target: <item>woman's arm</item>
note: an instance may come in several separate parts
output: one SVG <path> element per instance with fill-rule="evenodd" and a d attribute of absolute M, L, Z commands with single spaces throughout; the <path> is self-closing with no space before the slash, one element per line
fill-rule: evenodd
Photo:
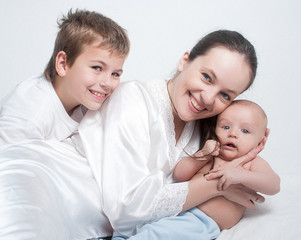
<path fill-rule="evenodd" d="M 264 197 L 258 194 L 254 191 L 240 184 L 231 185 L 231 186 L 224 190 L 219 191 L 217 188 L 217 184 L 218 180 L 215 179 L 210 181 L 206 180 L 202 173 L 197 173 L 189 182 L 189 192 L 187 196 L 186 201 L 183 207 L 182 211 L 185 211 L 202 203 L 214 197 L 218 196 L 222 196 L 229 200 L 237 203 L 247 208 L 254 209 L 255 207 L 254 202 L 260 203 L 264 202 Z"/>

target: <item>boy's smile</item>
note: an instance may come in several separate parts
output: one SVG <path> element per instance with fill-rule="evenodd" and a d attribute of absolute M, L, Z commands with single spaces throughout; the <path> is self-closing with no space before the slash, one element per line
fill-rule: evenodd
<path fill-rule="evenodd" d="M 75 107 L 81 104 L 91 110 L 98 110 L 107 97 L 116 89 L 120 82 L 120 77 L 123 71 L 122 68 L 126 57 L 114 54 L 109 50 L 97 47 L 100 45 L 96 42 L 89 45 L 84 45 L 81 54 L 76 59 L 72 66 L 68 66 L 66 60 L 68 56 L 63 52 L 58 53 L 58 57 L 62 71 L 58 74 L 60 75 L 54 82 L 54 87 L 59 97 L 64 104 L 66 111 L 70 114 Z"/>

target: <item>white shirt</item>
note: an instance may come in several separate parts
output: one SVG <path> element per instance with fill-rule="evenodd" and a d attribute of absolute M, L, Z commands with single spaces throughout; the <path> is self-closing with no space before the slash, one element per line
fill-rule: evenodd
<path fill-rule="evenodd" d="M 83 115 L 81 108 L 77 108 L 74 112 L 74 120 L 68 115 L 64 108 L 53 87 L 51 82 L 42 77 L 33 77 L 18 84 L 14 90 L 3 99 L 0 104 L 0 145 L 6 143 L 15 143 L 20 142 L 26 139 L 33 139 L 50 140 L 48 139 L 62 140 L 70 136 L 73 132 L 77 130 L 78 124 Z"/>
<path fill-rule="evenodd" d="M 92 238 L 103 237 L 112 235 L 112 228 L 107 218 L 102 211 L 99 190 L 87 160 L 76 151 L 74 147 L 63 142 L 49 140 L 45 141 L 39 140 L 28 140 L 28 141 L 16 144 L 12 144 L 0 145 L 0 239 L 19 240 L 83 240 Z"/>
<path fill-rule="evenodd" d="M 142 224 L 167 216 L 176 215 L 181 211 L 188 192 L 188 183 L 173 183 L 171 176 L 174 166 L 185 155 L 184 150 L 190 154 L 195 153 L 199 146 L 199 133 L 194 122 L 187 122 L 180 138 L 176 145 L 172 111 L 165 80 L 151 83 L 128 82 L 122 83 L 119 87 L 103 105 L 99 111 L 88 111 L 78 128 L 82 146 L 79 141 L 78 136 L 74 137 L 77 147 L 85 152 L 101 192 L 102 206 L 104 212 L 109 219 L 115 231 L 125 236 L 129 236 Z"/>

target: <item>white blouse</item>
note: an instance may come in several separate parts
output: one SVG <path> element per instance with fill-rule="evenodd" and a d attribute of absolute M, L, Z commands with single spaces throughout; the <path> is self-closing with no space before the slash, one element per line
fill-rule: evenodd
<path fill-rule="evenodd" d="M 187 153 L 192 154 L 199 148 L 199 132 L 195 122 L 187 122 L 180 138 L 176 145 L 172 110 L 165 81 L 160 81 L 149 83 L 133 82 L 123 82 L 107 101 L 103 105 L 99 111 L 88 111 L 79 127 L 80 143 L 78 138 L 74 138 L 78 148 L 84 151 L 100 189 L 103 210 L 109 219 L 115 231 L 123 235 L 128 236 L 135 232 L 136 228 L 145 223 L 167 216 L 176 215 L 181 211 L 188 192 L 188 182 L 174 183 L 171 176 L 176 163 Z"/>

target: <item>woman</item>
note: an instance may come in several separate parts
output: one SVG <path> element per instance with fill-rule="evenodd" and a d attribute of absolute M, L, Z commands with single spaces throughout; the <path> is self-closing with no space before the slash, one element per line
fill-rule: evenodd
<path fill-rule="evenodd" d="M 126 236 L 131 236 L 140 225 L 168 216 L 176 215 L 200 204 L 211 198 L 219 195 L 250 208 L 255 208 L 250 200 L 263 201 L 263 197 L 248 189 L 239 189 L 234 187 L 225 191 L 216 191 L 217 181 L 206 181 L 202 176 L 196 177 L 187 182 L 179 183 L 174 183 L 171 176 L 174 167 L 181 158 L 187 154 L 192 154 L 199 149 L 200 141 L 199 125 L 197 120 L 211 117 L 220 113 L 241 93 L 249 88 L 256 76 L 257 60 L 253 46 L 239 33 L 225 30 L 221 30 L 209 34 L 199 41 L 195 47 L 189 52 L 185 52 L 178 65 L 178 70 L 175 76 L 168 81 L 161 81 L 150 83 L 129 82 L 123 83 L 105 103 L 99 111 L 89 111 L 80 126 L 79 131 L 83 149 L 93 170 L 94 175 L 101 191 L 102 204 L 103 210 L 117 233 Z M 247 159 L 237 159 L 239 163 Z"/>

